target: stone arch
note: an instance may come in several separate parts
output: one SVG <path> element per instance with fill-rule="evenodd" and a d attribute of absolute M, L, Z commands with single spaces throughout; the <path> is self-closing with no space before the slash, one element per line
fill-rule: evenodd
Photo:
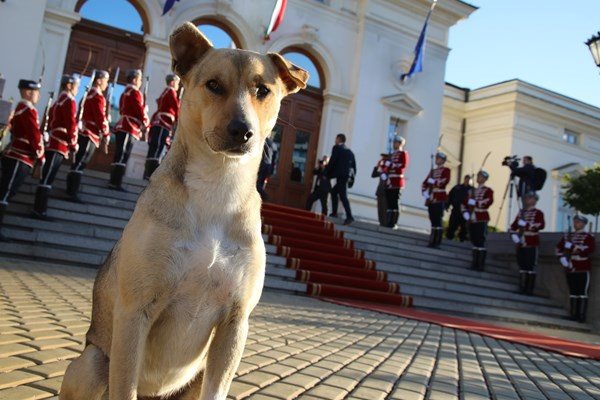
<path fill-rule="evenodd" d="M 227 33 L 236 45 L 236 48 L 245 48 L 243 45 L 238 32 L 237 32 L 231 27 L 229 23 L 222 18 L 218 18 L 214 16 L 203 16 L 205 17 L 200 17 L 193 20 L 192 23 L 197 26 L 202 25 L 212 25 L 217 27 L 221 29 Z"/>
<path fill-rule="evenodd" d="M 301 47 L 294 46 L 288 47 L 283 49 L 280 53 L 284 56 L 289 53 L 298 53 L 307 57 L 314 66 L 317 71 L 318 76 L 319 80 L 319 87 L 315 88 L 322 91 L 326 89 L 327 85 L 327 81 L 321 64 L 318 59 L 314 56 L 312 52 L 309 51 Z"/>
<path fill-rule="evenodd" d="M 151 14 L 147 8 L 145 2 L 138 0 L 125 0 L 128 2 L 134 7 L 140 16 L 142 21 L 143 29 L 143 34 L 148 34 L 152 32 L 152 28 L 150 16 Z M 77 0 L 74 6 L 74 11 L 78 13 L 86 2 L 90 0 Z"/>
<path fill-rule="evenodd" d="M 323 81 L 321 85 L 324 92 L 341 92 L 341 73 L 332 55 L 329 51 L 318 39 L 307 43 L 304 37 L 297 35 L 278 38 L 268 47 L 267 51 L 272 52 L 284 52 L 289 49 L 299 50 L 313 61 L 319 70 Z"/>

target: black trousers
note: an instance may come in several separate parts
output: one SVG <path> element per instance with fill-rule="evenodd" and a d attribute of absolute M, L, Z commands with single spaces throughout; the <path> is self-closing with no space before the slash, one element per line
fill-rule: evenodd
<path fill-rule="evenodd" d="M 445 207 L 445 202 L 435 202 L 437 203 L 432 203 L 428 205 L 428 212 L 430 221 L 432 227 L 438 228 L 442 228 L 442 220 L 443 214 Z"/>
<path fill-rule="evenodd" d="M 569 288 L 570 297 L 583 297 L 587 299 L 590 280 L 590 273 L 586 271 L 587 272 L 571 272 L 567 273 L 567 281 Z"/>
<path fill-rule="evenodd" d="M 517 262 L 521 273 L 525 273 L 534 274 L 536 273 L 535 269 L 537 265 L 538 253 L 538 247 L 519 247 L 517 250 Z"/>
<path fill-rule="evenodd" d="M 76 154 L 75 159 L 71 166 L 71 171 L 82 172 L 90 162 L 93 155 L 95 151 L 96 147 L 89 137 L 81 135 L 79 135 L 78 140 L 79 149 Z"/>
<path fill-rule="evenodd" d="M 399 209 L 399 201 L 401 194 L 401 190 L 400 188 L 390 189 L 392 188 L 387 188 L 385 192 L 386 199 L 387 205 L 387 210 L 396 211 L 400 210 Z"/>
<path fill-rule="evenodd" d="M 116 143 L 115 154 L 113 165 L 126 166 L 132 150 L 134 140 L 133 136 L 126 132 L 118 131 L 115 135 L 116 139 Z"/>
<path fill-rule="evenodd" d="M 338 197 L 340 199 L 345 210 L 347 219 L 353 219 L 349 201 L 347 195 L 347 188 L 348 178 L 346 177 L 344 178 L 337 178 L 334 186 L 331 191 L 332 203 L 332 213 L 337 215 L 338 207 Z"/>
<path fill-rule="evenodd" d="M 467 237 L 467 231 L 466 222 L 462 215 L 460 207 L 453 207 L 449 218 L 449 222 L 448 227 L 446 233 L 446 237 L 451 240 L 455 237 L 455 233 L 456 233 L 458 229 L 458 236 L 461 241 L 465 241 Z"/>
<path fill-rule="evenodd" d="M 487 222 L 470 222 L 469 225 L 469 232 L 470 238 L 474 248 L 485 249 L 486 238 L 487 234 Z"/>
<path fill-rule="evenodd" d="M 18 189 L 25 179 L 27 175 L 31 174 L 32 168 L 22 162 L 12 158 L 2 157 L 1 160 L 2 169 L 0 179 L 0 204 L 8 205 L 8 200 L 15 195 Z"/>
<path fill-rule="evenodd" d="M 387 203 L 385 182 L 380 179 L 376 191 L 377 202 L 378 216 L 379 223 L 382 227 L 387 225 L 387 210 L 388 208 Z"/>
<path fill-rule="evenodd" d="M 53 151 L 46 151 L 46 160 L 41 172 L 39 186 L 51 188 L 58 171 L 61 164 L 64 159 L 63 155 L 57 152 Z"/>
<path fill-rule="evenodd" d="M 315 201 L 319 200 L 321 204 L 321 213 L 327 215 L 328 211 L 328 196 L 329 192 L 328 190 L 317 187 L 309 196 L 306 203 L 306 210 L 311 210 L 312 206 Z"/>
<path fill-rule="evenodd" d="M 168 129 L 158 126 L 154 126 L 150 128 L 149 135 L 147 159 L 150 160 L 160 160 L 165 147 L 166 147 L 166 141 L 170 133 Z"/>

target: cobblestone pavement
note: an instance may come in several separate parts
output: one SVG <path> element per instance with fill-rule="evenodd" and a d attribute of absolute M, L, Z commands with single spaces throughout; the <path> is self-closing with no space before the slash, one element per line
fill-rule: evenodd
<path fill-rule="evenodd" d="M 366 400 L 387 399 L 475 400 L 600 399 L 600 362 L 572 358 L 528 347 L 417 321 L 333 305 L 304 297 L 266 292 L 251 319 L 249 336 L 244 355 L 230 392 L 231 399 L 362 399 Z M 80 353 L 89 321 L 94 270 L 71 267 L 61 267 L 21 261 L 0 263 L 0 400 L 56 399 L 64 371 L 70 360 Z"/>

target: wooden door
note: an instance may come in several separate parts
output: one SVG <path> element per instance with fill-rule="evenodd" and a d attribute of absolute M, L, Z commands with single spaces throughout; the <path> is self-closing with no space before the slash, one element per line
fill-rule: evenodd
<path fill-rule="evenodd" d="M 272 174 L 267 184 L 266 189 L 270 202 L 300 208 L 304 208 L 306 200 L 313 186 L 313 172 L 316 163 L 320 124 L 323 101 L 321 93 L 317 91 L 308 89 L 288 97 L 282 103 L 278 121 L 271 136 L 275 144 L 275 149 Z"/>

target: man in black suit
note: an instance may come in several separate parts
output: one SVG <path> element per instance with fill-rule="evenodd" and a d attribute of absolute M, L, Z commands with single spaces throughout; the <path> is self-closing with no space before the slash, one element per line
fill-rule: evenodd
<path fill-rule="evenodd" d="M 352 186 L 356 170 L 356 162 L 353 152 L 345 146 L 346 138 L 345 134 L 338 134 L 335 140 L 336 144 L 333 146 L 329 163 L 326 169 L 326 176 L 330 179 L 336 179 L 336 183 L 331 192 L 332 202 L 332 217 L 337 217 L 338 201 L 338 196 L 344 207 L 346 214 L 345 225 L 351 224 L 354 220 L 347 195 L 347 188 L 350 181 L 350 186 Z"/>
<path fill-rule="evenodd" d="M 536 169 L 531 156 L 524 156 L 522 162 L 522 167 L 518 167 L 516 162 L 509 165 L 509 167 L 511 170 L 511 178 L 515 177 L 519 177 L 519 181 L 517 187 L 517 194 L 521 199 L 523 203 L 523 207 L 525 207 L 524 198 L 524 194 L 535 191 L 534 185 L 535 179 Z"/>

